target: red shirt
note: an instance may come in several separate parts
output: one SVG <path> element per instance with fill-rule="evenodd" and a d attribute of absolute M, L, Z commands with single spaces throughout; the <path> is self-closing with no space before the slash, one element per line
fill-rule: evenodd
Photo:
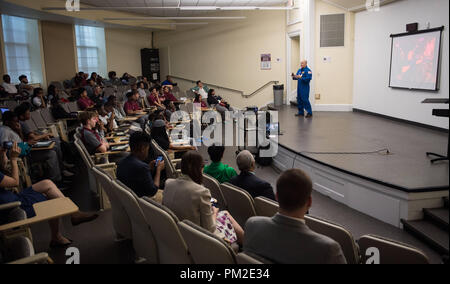
<path fill-rule="evenodd" d="M 137 101 L 127 101 L 124 106 L 124 109 L 127 114 L 131 111 L 134 111 L 141 110 L 141 108 L 138 103 Z"/>
<path fill-rule="evenodd" d="M 81 110 L 84 110 L 90 107 L 95 105 L 95 103 L 87 97 L 85 98 L 80 98 L 78 101 L 78 105 Z"/>
<path fill-rule="evenodd" d="M 156 104 L 158 101 L 157 102 L 157 98 L 154 94 L 150 94 L 147 98 L 151 106 L 156 106 Z"/>
<path fill-rule="evenodd" d="M 178 101 L 178 99 L 171 93 L 166 93 L 164 94 L 167 100 L 174 101 Z"/>

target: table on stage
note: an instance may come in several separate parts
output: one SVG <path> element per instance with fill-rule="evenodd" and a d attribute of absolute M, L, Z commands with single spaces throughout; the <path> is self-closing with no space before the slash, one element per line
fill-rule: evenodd
<path fill-rule="evenodd" d="M 433 163 L 440 161 L 448 161 L 449 159 L 450 145 L 450 135 L 449 138 L 447 152 L 446 156 L 443 155 L 430 152 L 427 152 L 427 156 L 432 156 L 439 157 L 430 161 Z M 449 99 L 447 98 L 431 98 L 423 101 L 422 103 L 427 104 L 449 104 Z M 432 111 L 433 116 L 442 117 L 450 117 L 450 112 L 448 108 L 446 109 L 433 109 L 433 113 Z"/>

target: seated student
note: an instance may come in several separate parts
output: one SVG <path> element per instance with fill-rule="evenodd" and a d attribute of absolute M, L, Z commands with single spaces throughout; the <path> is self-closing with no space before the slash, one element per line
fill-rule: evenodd
<path fill-rule="evenodd" d="M 47 163 L 50 170 L 45 171 L 46 176 L 61 187 L 62 187 L 62 182 L 68 182 L 67 180 L 63 180 L 61 173 L 63 173 L 65 177 L 70 177 L 74 175 L 71 172 L 67 171 L 60 172 L 62 168 L 63 170 L 64 162 L 62 165 L 57 152 L 56 145 L 53 150 L 48 150 L 32 151 L 28 154 L 32 162 L 43 162 Z M 2 145 L 6 142 L 14 142 L 23 144 L 25 142 L 20 123 L 18 116 L 15 112 L 7 111 L 2 115 L 3 124 L 0 128 L 0 145 Z M 37 142 L 33 140 L 27 140 L 28 144 L 33 145 Z M 67 164 L 68 168 L 69 167 L 74 165 Z"/>
<path fill-rule="evenodd" d="M 104 106 L 97 106 L 97 111 L 99 118 L 100 121 L 104 127 L 106 131 L 106 133 L 110 133 L 114 130 L 118 128 L 118 126 L 115 120 L 115 116 L 113 112 L 107 112 Z"/>
<path fill-rule="evenodd" d="M 163 195 L 163 204 L 174 212 L 180 220 L 188 220 L 221 237 L 231 243 L 237 242 L 242 245 L 244 237 L 244 231 L 228 212 L 224 211 L 220 212 L 218 208 L 212 206 L 211 201 L 211 194 L 209 190 L 202 185 L 203 157 L 196 152 L 190 151 L 183 155 L 181 165 L 182 176 L 177 179 L 167 179 Z"/>
<path fill-rule="evenodd" d="M 78 93 L 80 97 L 77 102 L 80 109 L 80 110 L 84 110 L 91 109 L 95 106 L 95 103 L 88 97 L 87 92 L 85 88 L 79 88 L 78 91 Z"/>
<path fill-rule="evenodd" d="M 298 169 L 292 169 L 283 173 L 279 178 L 277 182 L 277 199 L 279 203 L 279 212 L 271 218 L 265 217 L 253 217 L 248 220 L 245 226 L 245 234 L 244 251 L 258 255 L 277 263 L 292 264 L 345 264 L 346 260 L 339 244 L 330 238 L 312 231 L 305 223 L 304 217 L 310 208 L 312 203 L 311 193 L 312 191 L 312 183 L 309 177 L 302 171 Z"/>
<path fill-rule="evenodd" d="M 141 82 L 142 80 L 142 82 L 144 85 L 144 89 L 148 90 L 150 87 L 150 83 L 147 78 L 148 77 L 143 76 Z"/>
<path fill-rule="evenodd" d="M 60 100 L 59 95 L 54 95 L 50 102 L 51 104 L 51 112 L 53 116 L 56 120 L 62 119 L 77 118 L 70 113 L 66 111 L 60 103 Z"/>
<path fill-rule="evenodd" d="M 15 95 L 19 92 L 14 84 L 11 84 L 11 77 L 7 74 L 6 73 L 3 77 L 3 81 L 2 86 L 4 88 L 5 92 L 9 94 L 10 95 Z"/>
<path fill-rule="evenodd" d="M 203 84 L 200 80 L 196 82 L 196 87 L 191 88 L 191 91 L 195 93 L 195 94 L 199 94 L 201 95 L 201 99 L 206 98 L 207 98 L 208 93 L 209 89 L 208 86 L 204 85 Z"/>
<path fill-rule="evenodd" d="M 226 110 L 233 111 L 235 110 L 225 101 L 219 96 L 218 95 L 217 97 L 214 89 L 210 89 L 208 93 L 208 96 L 207 101 L 209 105 L 215 105 L 217 110 L 221 113 L 224 113 Z"/>
<path fill-rule="evenodd" d="M 94 102 L 95 106 L 102 106 L 105 102 L 105 100 L 103 94 L 102 88 L 98 86 L 94 86 L 93 89 L 93 94 L 89 98 Z"/>
<path fill-rule="evenodd" d="M 158 92 L 158 90 L 156 87 L 152 87 L 150 90 L 150 94 L 148 95 L 147 99 L 150 105 L 151 106 L 155 106 L 161 109 L 163 109 L 165 108 L 161 101 L 160 100 Z"/>
<path fill-rule="evenodd" d="M 230 182 L 231 179 L 237 175 L 236 171 L 231 167 L 222 163 L 221 161 L 224 155 L 225 147 L 221 146 L 211 145 L 213 146 L 208 147 L 208 153 L 212 162 L 209 166 L 205 166 L 204 173 L 209 175 L 213 177 L 221 183 Z"/>
<path fill-rule="evenodd" d="M 92 99 L 92 98 L 94 95 L 94 93 L 95 81 L 93 81 L 89 79 L 87 80 L 87 84 L 84 88 L 86 89 L 88 97 Z"/>
<path fill-rule="evenodd" d="M 117 77 L 117 73 L 115 71 L 110 71 L 108 74 L 108 78 L 110 79 L 106 82 L 112 85 L 121 85 L 121 80 Z"/>
<path fill-rule="evenodd" d="M 171 76 L 167 75 L 166 78 L 166 80 L 162 82 L 162 84 L 160 85 L 165 86 L 173 86 L 171 87 L 177 86 L 177 83 L 173 82 L 173 80 Z"/>
<path fill-rule="evenodd" d="M 167 100 L 165 101 L 164 102 L 165 110 L 163 111 L 164 117 L 165 120 L 169 122 L 171 121 L 171 117 L 176 111 L 176 107 L 173 102 L 174 101 Z"/>
<path fill-rule="evenodd" d="M 63 198 L 65 197 L 54 183 L 49 180 L 44 180 L 32 185 L 32 186 L 23 190 L 18 194 L 4 188 L 19 187 L 19 173 L 17 160 L 21 152 L 21 150 L 15 142 L 9 151 L 9 155 L 11 164 L 11 175 L 9 176 L 4 174 L 7 163 L 8 163 L 7 150 L 0 147 L 0 205 L 17 201 L 21 202 L 20 207 L 26 212 L 27 218 L 31 218 L 36 215 L 34 211 L 33 204 L 46 201 L 52 199 Z M 54 219 L 49 221 L 51 232 L 51 240 L 50 247 L 63 247 L 71 244 L 72 241 L 64 237 L 60 231 L 60 219 Z M 92 221 L 99 216 L 96 214 L 87 214 L 80 211 L 71 215 L 71 219 L 72 225 L 76 226 L 83 223 Z M 3 219 L 0 215 L 0 220 Z"/>
<path fill-rule="evenodd" d="M 54 85 L 49 85 L 47 89 L 47 100 L 51 105 L 51 100 L 52 102 L 53 98 L 58 96 L 59 98 L 59 92 L 58 88 Z"/>
<path fill-rule="evenodd" d="M 208 107 L 206 103 L 202 100 L 202 98 L 200 94 L 196 94 L 195 97 L 194 102 L 192 103 L 196 104 L 200 104 L 201 108 L 206 108 Z"/>
<path fill-rule="evenodd" d="M 35 109 L 44 108 L 46 108 L 46 104 L 47 104 L 46 100 L 44 96 L 44 92 L 42 88 L 36 88 L 33 90 L 32 103 Z"/>
<path fill-rule="evenodd" d="M 96 153 L 104 153 L 108 151 L 110 147 L 108 143 L 103 139 L 102 139 L 100 135 L 95 129 L 97 125 L 98 121 L 98 115 L 94 112 L 87 111 L 79 114 L 79 119 L 83 126 L 82 130 L 80 131 L 81 139 L 86 149 L 90 155 L 94 155 Z"/>
<path fill-rule="evenodd" d="M 145 90 L 145 84 L 142 80 L 141 82 L 138 82 L 137 84 L 139 96 L 141 98 L 146 98 L 147 96 L 146 91 L 145 93 L 146 88 Z"/>
<path fill-rule="evenodd" d="M 64 167 L 69 168 L 73 168 L 75 165 L 67 163 L 64 161 L 63 157 L 61 141 L 59 138 L 54 138 L 50 133 L 45 133 L 41 134 L 31 130 L 26 122 L 31 120 L 31 107 L 29 103 L 25 102 L 15 108 L 15 112 L 19 119 L 22 133 L 26 141 L 31 144 L 34 144 L 39 141 L 46 141 L 50 140 L 56 143 L 52 150 L 55 151 L 58 157 L 60 168 L 63 169 Z M 74 175 L 74 174 L 67 170 L 63 170 L 63 175 L 66 177 L 70 177 Z"/>
<path fill-rule="evenodd" d="M 256 165 L 255 160 L 253 156 L 248 150 L 244 150 L 238 154 L 236 161 L 237 161 L 237 165 L 240 171 L 239 175 L 232 178 L 230 183 L 241 188 L 245 190 L 254 198 L 259 196 L 263 196 L 273 200 L 275 200 L 274 192 L 271 185 L 267 182 L 257 177 L 254 172 Z"/>
<path fill-rule="evenodd" d="M 131 78 L 133 78 L 132 76 L 127 73 L 124 73 L 122 77 L 120 79 L 122 83 L 122 84 L 127 85 L 128 85 Z"/>
<path fill-rule="evenodd" d="M 173 145 L 170 141 L 167 133 L 166 124 L 164 120 L 158 119 L 153 122 L 151 130 L 151 136 L 154 141 L 164 150 L 166 151 L 171 150 L 178 150 L 182 151 L 195 150 L 195 146 L 185 145 L 187 146 L 179 146 Z"/>
<path fill-rule="evenodd" d="M 161 173 L 165 167 L 164 160 L 158 163 L 157 166 L 154 160 L 150 164 L 145 162 L 148 158 L 151 145 L 151 137 L 144 132 L 134 132 L 130 137 L 130 141 L 129 143 L 131 151 L 129 156 L 119 162 L 117 169 L 117 178 L 123 183 L 136 193 L 139 198 L 144 196 L 151 197 L 157 202 L 162 203 L 162 190 L 158 190 L 160 186 Z M 152 178 L 152 170 L 156 167 L 155 175 Z"/>
<path fill-rule="evenodd" d="M 139 94 L 137 90 L 127 93 L 127 97 L 128 99 L 126 103 L 124 105 L 124 110 L 127 116 L 130 116 L 141 113 L 142 112 L 142 108 L 140 106 L 138 102 L 139 96 Z"/>
<path fill-rule="evenodd" d="M 178 101 L 178 100 L 171 92 L 171 85 L 163 85 L 162 88 L 162 92 L 166 100 L 168 100 L 174 102 Z"/>
<path fill-rule="evenodd" d="M 29 96 L 33 93 L 33 89 L 34 89 L 30 84 L 29 86 L 28 82 L 29 84 L 28 79 L 26 75 L 21 75 L 19 78 L 20 83 L 19 84 L 18 90 L 19 94 L 23 94 Z"/>

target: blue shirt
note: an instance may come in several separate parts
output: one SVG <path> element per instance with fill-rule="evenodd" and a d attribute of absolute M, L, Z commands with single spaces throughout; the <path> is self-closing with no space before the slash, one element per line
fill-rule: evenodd
<path fill-rule="evenodd" d="M 311 69 L 308 68 L 310 67 L 307 67 L 299 69 L 296 75 L 302 75 L 302 78 L 298 79 L 295 79 L 299 81 L 299 85 L 309 85 L 309 84 L 312 79 L 312 73 Z"/>
<path fill-rule="evenodd" d="M 147 196 L 148 197 L 152 197 L 157 193 L 158 189 L 154 184 L 149 165 L 140 160 L 131 153 L 129 156 L 120 161 L 117 170 L 117 178 L 124 184 L 132 190 L 139 197 Z"/>
<path fill-rule="evenodd" d="M 0 204 L 4 204 L 14 202 L 19 201 L 19 197 L 11 191 L 5 189 L 1 187 L 0 188 Z M 0 183 L 2 182 L 5 176 L 1 171 L 0 174 Z"/>
<path fill-rule="evenodd" d="M 164 80 L 166 81 L 162 82 L 161 86 L 162 84 L 162 86 L 169 85 L 173 86 L 174 84 L 168 80 Z"/>

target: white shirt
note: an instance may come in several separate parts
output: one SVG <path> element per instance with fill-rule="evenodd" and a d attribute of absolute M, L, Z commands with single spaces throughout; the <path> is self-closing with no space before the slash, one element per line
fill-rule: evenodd
<path fill-rule="evenodd" d="M 138 91 L 141 98 L 145 98 L 147 95 L 144 89 L 140 89 L 139 87 Z"/>
<path fill-rule="evenodd" d="M 40 97 L 37 97 L 33 98 L 33 104 L 37 107 L 41 107 L 42 105 L 42 101 Z"/>
<path fill-rule="evenodd" d="M 207 98 L 208 94 L 207 93 L 203 88 L 199 88 L 199 91 L 198 91 L 202 98 L 202 99 Z"/>
<path fill-rule="evenodd" d="M 109 115 L 103 116 L 99 116 L 99 118 L 105 126 L 108 124 L 108 120 L 110 119 L 111 115 L 111 113 L 107 114 Z M 118 127 L 118 126 L 115 120 L 113 122 L 113 129 L 117 129 Z"/>
<path fill-rule="evenodd" d="M 2 86 L 5 90 L 6 92 L 10 94 L 14 94 L 18 93 L 18 91 L 15 85 L 14 84 L 10 84 L 8 83 L 4 82 L 3 81 Z"/>

